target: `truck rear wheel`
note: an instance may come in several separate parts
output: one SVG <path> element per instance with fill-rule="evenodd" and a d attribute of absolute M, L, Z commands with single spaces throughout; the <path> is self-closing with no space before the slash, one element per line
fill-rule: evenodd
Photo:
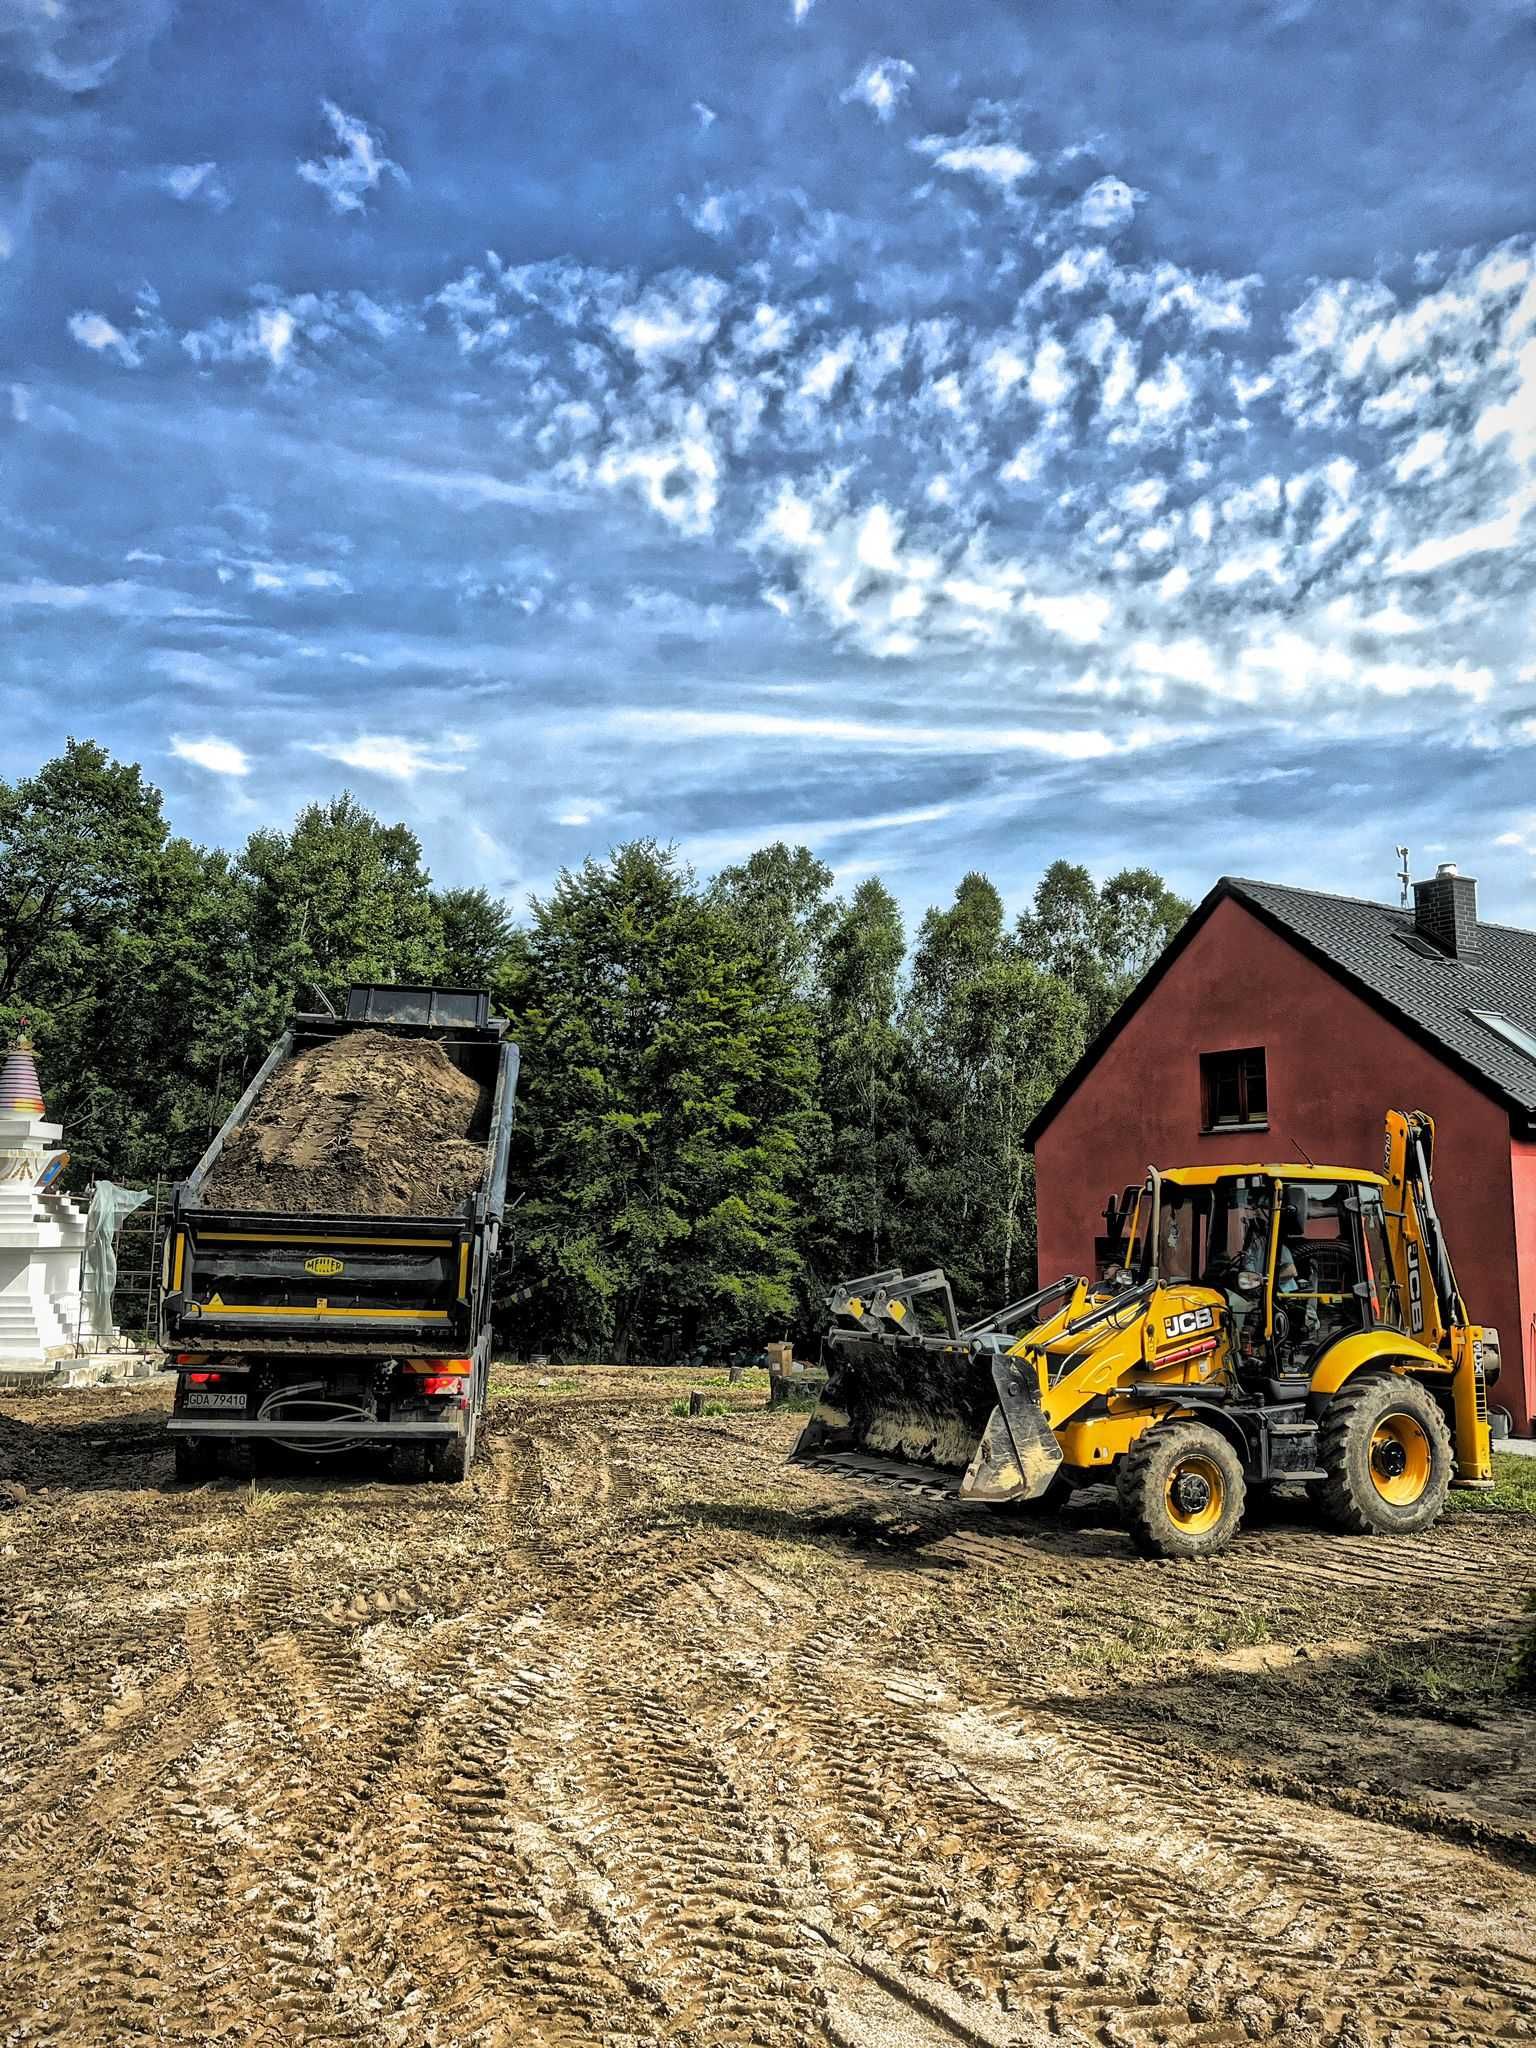
<path fill-rule="evenodd" d="M 256 1445 L 252 1438 L 232 1437 L 224 1438 L 216 1447 L 219 1470 L 228 1478 L 242 1483 L 251 1480 L 254 1474 Z"/>
<path fill-rule="evenodd" d="M 468 1475 L 474 1456 L 477 1432 L 477 1417 L 471 1411 L 467 1416 L 463 1433 L 447 1441 L 434 1444 L 431 1449 L 429 1477 L 439 1481 L 453 1483 L 462 1482 Z"/>
<path fill-rule="evenodd" d="M 1437 1520 L 1445 1504 L 1453 1468 L 1452 1442 L 1446 1422 L 1432 1395 L 1416 1381 L 1395 1374 L 1348 1383 L 1324 1411 L 1319 1433 L 1319 1460 L 1328 1476 L 1312 1488 L 1325 1520 L 1345 1533 L 1417 1533 Z"/>
<path fill-rule="evenodd" d="M 213 1477 L 217 1469 L 215 1449 L 206 1439 L 178 1436 L 174 1441 L 174 1469 L 176 1480 L 189 1483 L 201 1483 Z"/>
<path fill-rule="evenodd" d="M 424 1483 L 430 1475 L 430 1447 L 424 1443 L 408 1442 L 393 1447 L 390 1453 L 389 1471 L 392 1478 L 402 1483 Z"/>
<path fill-rule="evenodd" d="M 1245 1475 L 1238 1455 L 1224 1437 L 1205 1424 L 1167 1421 L 1145 1430 L 1116 1464 L 1116 1484 L 1123 1525 L 1138 1550 L 1146 1556 L 1187 1558 L 1211 1554 L 1229 1543 L 1242 1518 L 1246 1495 Z"/>

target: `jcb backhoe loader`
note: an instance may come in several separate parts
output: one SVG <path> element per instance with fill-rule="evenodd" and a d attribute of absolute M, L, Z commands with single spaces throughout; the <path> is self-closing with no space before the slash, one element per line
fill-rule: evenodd
<path fill-rule="evenodd" d="M 1144 1554 L 1192 1558 L 1222 1548 L 1240 1524 L 1249 1486 L 1304 1482 L 1328 1522 L 1346 1532 L 1419 1532 L 1439 1517 L 1449 1488 L 1492 1486 L 1486 1387 L 1499 1371 L 1498 1333 L 1468 1322 L 1435 1209 L 1431 1181 L 1434 1123 L 1425 1112 L 1386 1114 L 1385 1174 L 1300 1163 L 1155 1170 L 1115 1208 L 1118 1254 L 1094 1284 L 1073 1275 L 964 1328 L 942 1270 L 908 1277 L 893 1269 L 844 1283 L 831 1296 L 827 1390 L 791 1454 L 801 1460 L 963 1469 L 959 1496 L 984 1503 L 1050 1501 L 1075 1486 L 1113 1478 L 1126 1528 Z"/>

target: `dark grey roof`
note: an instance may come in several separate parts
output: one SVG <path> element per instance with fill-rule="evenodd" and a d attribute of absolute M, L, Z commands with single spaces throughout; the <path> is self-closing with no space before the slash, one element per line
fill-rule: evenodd
<path fill-rule="evenodd" d="M 1536 1060 L 1475 1016 L 1477 1010 L 1501 1016 L 1526 1033 L 1536 1035 L 1536 931 L 1478 921 L 1481 955 L 1475 963 L 1453 959 L 1417 939 L 1413 913 L 1388 904 L 1227 876 L 1217 883 L 1026 1128 L 1025 1143 L 1030 1146 L 1078 1087 L 1109 1044 L 1146 999 L 1220 902 L 1234 899 L 1515 1113 L 1523 1125 L 1536 1124 Z"/>
<path fill-rule="evenodd" d="M 1503 1016 L 1528 1033 L 1536 1034 L 1536 932 L 1479 921 L 1480 958 L 1467 963 L 1416 944 L 1413 912 L 1390 905 L 1243 879 L 1225 878 L 1219 887 L 1301 942 L 1304 948 L 1341 971 L 1342 976 L 1473 1075 L 1512 1108 L 1536 1113 L 1536 1060 L 1471 1014 L 1478 1010 Z"/>

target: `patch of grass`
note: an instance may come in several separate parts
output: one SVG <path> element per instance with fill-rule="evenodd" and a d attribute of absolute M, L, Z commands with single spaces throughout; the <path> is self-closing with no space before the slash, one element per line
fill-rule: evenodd
<path fill-rule="evenodd" d="M 1421 1641 L 1386 1645 L 1371 1652 L 1358 1667 L 1357 1688 L 1397 1707 L 1478 1705 L 1496 1701 L 1519 1689 L 1523 1647 L 1518 1639 L 1502 1632 L 1481 1638 L 1452 1638 L 1437 1643 Z"/>
<path fill-rule="evenodd" d="M 557 1396 L 579 1391 L 581 1384 L 577 1379 L 566 1377 L 559 1378 L 544 1377 L 514 1381 L 491 1379 L 487 1390 L 492 1397 L 506 1398 L 515 1395 L 537 1398 L 543 1396 Z"/>
<path fill-rule="evenodd" d="M 732 1411 L 728 1404 L 716 1401 L 703 1403 L 702 1412 L 703 1417 L 715 1417 L 729 1415 Z M 675 1416 L 687 1417 L 691 1412 L 688 1397 L 680 1397 L 672 1402 L 670 1412 Z"/>
<path fill-rule="evenodd" d="M 1247 1647 L 1257 1647 L 1275 1639 L 1270 1617 L 1262 1611 L 1250 1611 L 1231 1622 L 1215 1626 L 1210 1630 L 1207 1640 L 1209 1649 L 1220 1652 Z"/>
<path fill-rule="evenodd" d="M 1521 1514 L 1536 1515 L 1536 1458 L 1495 1451 L 1492 1461 L 1495 1486 L 1488 1492 L 1451 1491 L 1447 1503 L 1448 1512 Z"/>

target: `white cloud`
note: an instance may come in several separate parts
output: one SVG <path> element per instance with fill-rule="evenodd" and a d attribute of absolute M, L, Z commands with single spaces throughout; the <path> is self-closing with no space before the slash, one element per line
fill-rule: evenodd
<path fill-rule="evenodd" d="M 797 717 L 769 713 L 631 709 L 612 713 L 611 725 L 683 743 L 732 738 L 869 747 L 880 752 L 967 755 L 1017 751 L 1070 761 L 1095 760 L 1171 737 L 1167 729 L 1148 725 L 1116 738 L 1094 728 L 970 727 L 957 723 L 938 726 L 907 725 L 830 716 Z"/>
<path fill-rule="evenodd" d="M 258 347 L 267 355 L 274 368 L 281 368 L 290 350 L 295 332 L 295 323 L 292 313 L 285 307 L 280 306 L 259 312 L 256 318 L 256 338 Z"/>
<path fill-rule="evenodd" d="M 332 570 L 289 566 L 266 562 L 252 562 L 247 569 L 250 591 L 272 594 L 289 594 L 295 592 L 321 592 L 350 593 L 351 586 L 345 577 Z"/>
<path fill-rule="evenodd" d="M 1473 555 L 1510 549 L 1518 541 L 1526 504 L 1518 499 L 1495 517 L 1444 535 L 1432 536 L 1391 557 L 1387 563 L 1387 573 L 1395 575 L 1413 575 L 1433 573 Z"/>
<path fill-rule="evenodd" d="M 916 75 L 914 66 L 902 59 L 887 57 L 869 59 L 855 80 L 841 95 L 843 102 L 861 101 L 869 107 L 881 121 L 888 121 L 907 94 Z"/>
<path fill-rule="evenodd" d="M 1096 593 L 1083 592 L 1068 595 L 1050 596 L 1030 596 L 1023 600 L 1023 609 L 1038 619 L 1051 632 L 1076 644 L 1084 645 L 1099 642 L 1112 613 L 1112 607 L 1108 599 Z"/>
<path fill-rule="evenodd" d="M 798 24 L 804 20 L 815 3 L 815 0 L 791 0 L 792 19 Z"/>
<path fill-rule="evenodd" d="M 645 294 L 636 304 L 619 309 L 608 322 L 613 333 L 642 364 L 654 357 L 685 359 L 695 356 L 715 335 L 727 287 L 712 277 L 693 277 L 671 292 L 660 288 Z"/>
<path fill-rule="evenodd" d="M 701 535 L 711 528 L 717 501 L 718 459 L 712 446 L 698 436 L 688 436 L 673 444 L 610 451 L 597 466 L 597 480 L 610 488 L 628 481 L 638 483 L 650 508 L 684 533 Z"/>
<path fill-rule="evenodd" d="M 349 767 L 397 781 L 410 782 L 424 774 L 463 774 L 466 763 L 451 756 L 471 752 L 475 743 L 464 735 L 450 735 L 437 747 L 423 745 L 396 735 L 360 735 L 350 742 L 310 743 L 307 750 L 335 760 Z"/>
<path fill-rule="evenodd" d="M 80 311 L 71 315 L 68 322 L 69 331 L 78 344 L 96 353 L 112 351 L 126 367 L 137 367 L 142 359 L 137 345 L 101 314 L 93 311 Z"/>
<path fill-rule="evenodd" d="M 220 175 L 217 163 L 211 159 L 199 163 L 168 165 L 159 172 L 157 182 L 163 190 L 182 203 L 197 202 L 218 211 L 225 210 L 232 202 L 231 196 Z"/>
<path fill-rule="evenodd" d="M 714 125 L 718 118 L 716 112 L 707 104 L 699 100 L 692 101 L 691 109 L 698 121 L 701 128 L 706 130 Z"/>
<path fill-rule="evenodd" d="M 367 195 L 376 189 L 387 172 L 403 183 L 408 182 L 401 166 L 383 154 L 381 136 L 361 120 L 348 114 L 327 98 L 321 101 L 323 114 L 341 148 L 340 153 L 297 163 L 298 177 L 322 190 L 336 213 L 363 212 Z"/>
<path fill-rule="evenodd" d="M 1096 181 L 1084 194 L 1078 205 L 1078 217 L 1085 227 L 1098 232 L 1113 232 L 1129 224 L 1134 217 L 1136 205 L 1147 196 L 1135 190 L 1122 180 L 1113 176 L 1105 176 Z"/>
<path fill-rule="evenodd" d="M 1016 184 L 1033 175 L 1038 166 L 1035 158 L 1017 145 L 1005 140 L 987 139 L 969 129 L 963 136 L 956 138 L 932 135 L 917 140 L 911 145 L 915 150 L 930 157 L 938 168 L 959 175 L 974 176 L 1009 193 Z"/>
<path fill-rule="evenodd" d="M 240 747 L 229 741 L 213 737 L 196 740 L 173 734 L 171 742 L 171 754 L 215 774 L 243 778 L 250 770 L 250 759 Z"/>

